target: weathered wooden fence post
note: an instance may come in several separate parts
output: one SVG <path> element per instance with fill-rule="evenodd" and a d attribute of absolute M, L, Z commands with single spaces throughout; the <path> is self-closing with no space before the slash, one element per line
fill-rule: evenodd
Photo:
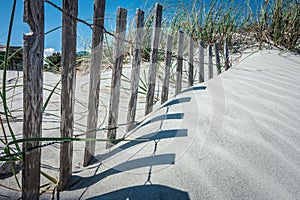
<path fill-rule="evenodd" d="M 225 70 L 228 70 L 230 68 L 229 57 L 229 51 L 228 44 L 228 40 L 229 39 L 225 38 L 224 43 L 224 50 L 225 64 Z"/>
<path fill-rule="evenodd" d="M 42 137 L 42 117 L 43 95 L 43 64 L 44 42 L 44 1 L 36 0 L 24 0 L 24 20 L 30 27 L 31 32 L 23 36 L 24 43 L 23 56 L 23 70 L 24 76 L 23 81 L 23 107 L 24 111 L 23 130 L 23 138 L 38 138 Z M 26 151 L 23 155 L 22 186 L 22 199 L 39 199 L 40 183 L 40 173 L 41 151 L 39 147 L 29 152 L 26 150 L 40 145 L 40 142 L 23 142 L 23 151 Z"/>
<path fill-rule="evenodd" d="M 208 45 L 208 67 L 209 75 L 209 79 L 213 78 L 213 67 L 212 52 L 212 46 L 210 45 Z"/>
<path fill-rule="evenodd" d="M 162 18 L 162 6 L 156 3 L 155 6 L 154 27 L 152 36 L 153 35 L 151 47 L 150 64 L 149 68 L 148 83 L 148 88 L 146 97 L 146 101 L 145 114 L 146 115 L 151 112 L 152 112 L 153 107 L 153 103 L 155 88 L 156 70 L 158 58 L 158 50 L 160 33 Z"/>
<path fill-rule="evenodd" d="M 193 86 L 194 78 L 194 59 L 193 61 L 194 57 L 194 41 L 192 37 L 190 35 L 189 39 L 188 54 L 189 73 L 188 76 L 188 87 L 189 87 Z"/>
<path fill-rule="evenodd" d="M 200 64 L 199 75 L 199 83 L 205 82 L 204 81 L 204 46 L 203 41 L 200 41 L 199 46 L 199 60 Z"/>
<path fill-rule="evenodd" d="M 178 34 L 177 47 L 178 45 L 177 54 L 177 64 L 176 75 L 176 79 L 175 94 L 177 94 L 181 92 L 182 82 L 182 76 L 183 58 L 183 50 L 184 46 L 183 45 L 184 37 L 183 32 L 179 31 L 178 30 Z"/>
<path fill-rule="evenodd" d="M 97 128 L 98 110 L 99 101 L 100 85 L 100 72 L 102 59 L 103 41 L 103 34 L 104 20 L 105 8 L 106 0 L 94 0 L 94 10 L 93 25 L 92 41 L 91 64 L 90 75 L 89 98 L 88 110 L 87 125 L 87 131 L 86 138 L 96 138 L 96 133 L 95 129 Z M 86 141 L 85 146 L 84 161 L 83 165 L 86 167 L 94 155 L 95 151 L 95 141 Z"/>
<path fill-rule="evenodd" d="M 78 8 L 78 0 L 63 0 L 63 5 L 62 28 L 62 62 L 61 85 L 61 125 L 60 129 L 62 138 L 73 138 L 74 120 L 74 114 L 75 92 L 76 70 L 76 37 Z M 73 146 L 72 142 L 65 142 L 61 143 L 60 152 L 60 159 L 59 190 L 63 190 L 63 189 L 71 178 L 72 172 Z"/>
<path fill-rule="evenodd" d="M 170 71 L 171 65 L 172 51 L 172 47 L 173 37 L 172 35 L 168 35 L 167 38 L 165 61 L 165 75 L 163 84 L 162 88 L 161 103 L 162 104 L 168 100 L 169 85 Z"/>
<path fill-rule="evenodd" d="M 144 19 L 144 13 L 142 10 L 138 9 L 136 11 L 136 28 L 135 35 L 134 54 L 131 75 L 131 94 L 128 106 L 127 119 L 127 124 L 128 122 L 126 129 L 127 132 L 133 129 L 135 125 L 134 126 L 136 112 L 139 83 L 140 69 L 141 59 L 142 41 L 143 37 Z"/>
<path fill-rule="evenodd" d="M 116 25 L 116 32 L 114 50 L 114 65 L 112 71 L 111 91 L 110 98 L 109 114 L 108 121 L 108 127 L 109 129 L 107 135 L 107 139 L 115 139 L 117 130 L 116 129 L 118 121 L 119 102 L 120 94 L 120 89 L 122 69 L 123 65 L 124 53 L 124 44 L 126 32 L 127 14 L 127 10 L 123 8 L 119 7 L 118 8 L 117 18 Z M 113 146 L 113 143 L 109 140 L 106 145 L 106 148 L 109 148 Z"/>
<path fill-rule="evenodd" d="M 221 65 L 220 60 L 219 49 L 219 45 L 216 41 L 215 45 L 215 49 L 216 61 L 217 74 L 219 75 L 221 72 Z"/>

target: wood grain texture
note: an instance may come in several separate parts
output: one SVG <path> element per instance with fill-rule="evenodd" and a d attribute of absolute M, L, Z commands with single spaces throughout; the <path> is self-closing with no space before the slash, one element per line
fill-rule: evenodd
<path fill-rule="evenodd" d="M 161 27 L 162 17 L 162 6 L 156 3 L 155 7 L 154 16 L 154 25 L 152 41 L 151 48 L 150 62 L 148 78 L 148 88 L 146 96 L 146 100 L 145 115 L 149 114 L 153 109 L 153 104 L 155 88 L 156 72 L 158 57 L 158 50 Z"/>
<path fill-rule="evenodd" d="M 225 38 L 224 43 L 224 50 L 225 64 L 225 70 L 228 70 L 230 68 L 229 55 L 229 53 L 228 40 L 229 39 Z"/>
<path fill-rule="evenodd" d="M 217 74 L 219 75 L 221 72 L 221 66 L 220 59 L 219 48 L 219 44 L 217 43 L 215 43 L 215 50 L 216 62 Z"/>
<path fill-rule="evenodd" d="M 188 87 L 189 87 L 193 86 L 194 78 L 194 41 L 192 37 L 189 37 L 188 50 L 188 63 L 189 67 L 188 72 Z"/>
<path fill-rule="evenodd" d="M 23 138 L 38 138 L 42 137 L 42 118 L 43 96 L 43 64 L 44 42 L 44 1 L 36 0 L 24 0 L 24 21 L 29 25 L 31 32 L 28 34 L 24 34 L 23 39 L 24 44 L 23 53 L 23 106 L 24 110 L 23 133 Z M 40 147 L 27 153 L 26 150 L 40 145 L 40 142 L 27 142 L 23 144 L 23 149 L 26 153 L 23 154 L 22 186 L 22 199 L 39 199 L 40 179 L 40 172 L 41 152 Z"/>
<path fill-rule="evenodd" d="M 213 78 L 213 62 L 212 55 L 213 57 L 212 52 L 212 47 L 210 44 L 208 47 L 208 67 L 209 75 L 209 79 Z"/>
<path fill-rule="evenodd" d="M 199 69 L 199 83 L 205 82 L 204 81 L 204 45 L 203 41 L 200 41 L 199 44 L 199 60 L 200 64 Z"/>
<path fill-rule="evenodd" d="M 173 36 L 171 35 L 167 35 L 166 53 L 165 54 L 165 73 L 164 80 L 162 88 L 161 103 L 162 104 L 168 100 L 169 86 L 170 70 L 171 66 L 172 50 Z"/>
<path fill-rule="evenodd" d="M 116 33 L 114 49 L 114 65 L 112 71 L 111 91 L 110 96 L 109 114 L 108 119 L 108 128 L 111 130 L 108 130 L 107 135 L 107 139 L 115 139 L 117 131 L 116 126 L 117 128 L 118 119 L 120 92 L 121 77 L 123 64 L 124 54 L 124 43 L 126 32 L 127 14 L 127 10 L 123 8 L 119 7 L 118 9 L 116 25 Z M 110 148 L 114 145 L 112 142 L 108 141 L 106 145 L 106 148 Z"/>
<path fill-rule="evenodd" d="M 135 128 L 135 123 L 134 125 L 135 120 L 138 92 L 139 84 L 141 59 L 142 41 L 143 37 L 144 19 L 144 13 L 142 10 L 138 9 L 136 11 L 136 27 L 135 34 L 134 51 L 132 67 L 131 76 L 131 93 L 128 105 L 127 120 L 128 125 L 127 123 L 126 131 L 128 132 L 134 128 Z"/>
<path fill-rule="evenodd" d="M 184 37 L 183 32 L 179 31 L 178 30 L 178 34 L 177 47 L 178 45 L 177 54 L 177 60 L 176 77 L 175 94 L 177 94 L 181 92 L 182 86 L 182 77 L 183 59 L 183 50 L 184 46 L 183 45 Z"/>
<path fill-rule="evenodd" d="M 100 72 L 102 59 L 103 41 L 103 32 L 104 22 L 105 8 L 106 0 L 94 0 L 94 11 L 93 22 L 92 45 L 90 74 L 89 97 L 88 109 L 87 126 L 87 131 L 86 138 L 96 138 L 96 131 L 93 131 L 97 128 L 98 112 L 99 103 L 100 83 Z M 83 166 L 87 166 L 90 161 L 95 153 L 95 141 L 86 141 L 85 145 L 85 149 Z"/>
<path fill-rule="evenodd" d="M 77 24 L 76 20 L 78 13 L 78 0 L 63 0 L 63 8 L 64 12 L 69 14 L 63 14 L 62 19 L 62 62 L 61 85 L 61 125 L 60 129 L 61 133 L 61 137 L 73 138 L 74 120 L 74 113 L 75 93 L 76 71 L 76 38 Z M 72 174 L 73 142 L 66 142 L 61 143 L 60 150 L 59 190 L 63 190 L 66 185 L 70 179 Z"/>

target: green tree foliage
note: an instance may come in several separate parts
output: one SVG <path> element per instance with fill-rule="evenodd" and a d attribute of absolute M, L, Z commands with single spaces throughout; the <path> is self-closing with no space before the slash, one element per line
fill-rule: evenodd
<path fill-rule="evenodd" d="M 47 71 L 53 72 L 57 72 L 61 71 L 61 54 L 60 52 L 56 52 L 51 55 L 45 58 L 44 70 Z"/>

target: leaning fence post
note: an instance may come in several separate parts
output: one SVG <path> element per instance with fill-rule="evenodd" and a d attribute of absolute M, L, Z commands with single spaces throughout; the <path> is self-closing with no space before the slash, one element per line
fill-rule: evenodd
<path fill-rule="evenodd" d="M 181 92 L 182 82 L 182 76 L 183 58 L 183 43 L 184 39 L 183 32 L 179 31 L 178 32 L 178 38 L 177 42 L 178 46 L 177 53 L 177 64 L 176 75 L 176 79 L 175 94 L 177 94 Z"/>
<path fill-rule="evenodd" d="M 199 46 L 199 60 L 200 64 L 199 75 L 199 83 L 205 82 L 204 81 L 204 46 L 203 41 L 200 41 Z"/>
<path fill-rule="evenodd" d="M 194 66 L 193 68 L 194 63 L 193 58 L 194 60 L 194 41 L 192 37 L 189 37 L 188 57 L 189 61 L 188 59 L 189 68 L 188 83 L 188 87 L 189 87 L 193 86 L 194 76 Z"/>
<path fill-rule="evenodd" d="M 224 43 L 224 49 L 225 63 L 225 70 L 228 70 L 230 68 L 229 57 L 229 51 L 228 44 L 228 40 L 229 39 L 225 38 Z"/>
<path fill-rule="evenodd" d="M 215 45 L 215 49 L 216 61 L 217 74 L 219 75 L 221 72 L 220 56 L 219 53 L 219 45 L 216 41 Z"/>
<path fill-rule="evenodd" d="M 23 81 L 23 107 L 24 111 L 23 130 L 23 139 L 32 138 L 38 138 L 42 137 L 42 117 L 43 95 L 43 64 L 44 42 L 44 1 L 36 0 L 24 0 L 24 21 L 30 26 L 31 32 L 23 36 L 24 43 L 23 56 L 23 70 L 24 76 Z M 40 142 L 23 142 L 23 151 L 26 151 L 23 155 L 22 186 L 22 199 L 39 199 L 40 185 L 40 172 L 41 152 L 40 148 L 37 148 L 28 152 L 28 150 L 40 145 Z"/>
<path fill-rule="evenodd" d="M 78 12 L 78 0 L 63 0 L 63 5 L 62 28 L 62 62 L 61 85 L 61 125 L 60 129 L 62 138 L 73 138 L 74 120 L 74 112 L 75 92 L 76 70 L 76 38 L 77 24 L 76 20 Z M 65 142 L 61 143 L 60 154 L 60 160 L 59 189 L 62 190 L 66 185 L 70 179 L 72 174 L 73 145 L 72 142 Z"/>
<path fill-rule="evenodd" d="M 96 133 L 95 129 L 97 128 L 98 110 L 99 101 L 100 85 L 100 71 L 102 58 L 103 40 L 103 32 L 104 22 L 105 6 L 106 0 L 95 0 L 94 3 L 93 31 L 92 36 L 92 41 L 91 64 L 90 78 L 89 95 L 88 113 L 87 122 L 87 131 L 86 138 L 96 138 Z M 90 161 L 94 155 L 95 151 L 95 141 L 86 141 L 85 146 L 84 161 L 83 166 L 87 166 Z"/>
<path fill-rule="evenodd" d="M 132 65 L 131 78 L 131 94 L 128 106 L 127 119 L 127 125 L 126 130 L 127 132 L 133 129 L 134 127 L 135 117 L 136 113 L 137 101 L 138 92 L 139 84 L 140 66 L 141 62 L 142 39 L 143 37 L 144 17 L 144 13 L 142 10 L 138 9 L 136 11 L 136 25 L 134 51 L 134 56 Z"/>
<path fill-rule="evenodd" d="M 114 50 L 114 65 L 112 71 L 111 89 L 110 98 L 109 114 L 108 121 L 108 127 L 109 129 L 107 133 L 107 139 L 115 139 L 117 130 L 116 129 L 118 121 L 119 102 L 120 94 L 120 89 L 122 69 L 123 64 L 124 52 L 124 46 L 127 18 L 127 10 L 123 8 L 119 7 L 118 6 L 118 11 L 116 25 L 116 32 Z M 112 141 L 108 141 L 106 145 L 106 148 L 110 148 L 114 145 Z"/>
<path fill-rule="evenodd" d="M 208 45 L 208 67 L 209 75 L 209 79 L 213 78 L 213 67 L 212 52 L 212 46 L 210 45 Z"/>
<path fill-rule="evenodd" d="M 169 87 L 169 83 L 170 71 L 171 65 L 172 51 L 172 47 L 173 37 L 172 35 L 168 35 L 167 38 L 165 61 L 165 75 L 163 84 L 162 88 L 161 103 L 162 104 L 167 101 L 168 97 Z"/>
<path fill-rule="evenodd" d="M 158 58 L 158 49 L 160 32 L 162 19 L 162 6 L 156 3 L 155 5 L 155 9 L 154 24 L 153 35 L 151 47 L 150 63 L 148 79 L 148 88 L 146 98 L 146 102 L 145 115 L 146 115 L 151 112 L 152 112 L 153 107 L 153 103 L 155 88 L 156 70 Z"/>

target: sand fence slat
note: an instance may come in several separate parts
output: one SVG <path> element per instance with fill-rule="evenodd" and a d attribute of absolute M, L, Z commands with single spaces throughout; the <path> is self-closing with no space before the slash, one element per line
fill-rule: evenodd
<path fill-rule="evenodd" d="M 189 67 L 188 72 L 188 87 L 189 87 L 193 86 L 194 78 L 194 41 L 192 37 L 190 35 L 189 39 L 188 48 L 188 63 Z"/>
<path fill-rule="evenodd" d="M 93 29 L 92 36 L 92 46 L 91 59 L 90 76 L 89 95 L 88 108 L 87 127 L 87 131 L 86 138 L 96 138 L 96 133 L 95 129 L 97 128 L 98 112 L 99 103 L 100 83 L 100 71 L 102 59 L 103 41 L 103 34 L 104 20 L 105 8 L 106 0 L 95 0 L 94 3 Z M 85 145 L 85 149 L 83 166 L 87 166 L 90 161 L 94 155 L 95 151 L 95 141 L 86 141 Z"/>
<path fill-rule="evenodd" d="M 209 75 L 209 79 L 213 78 L 213 62 L 212 55 L 213 57 L 212 52 L 212 46 L 210 45 L 208 45 L 208 67 Z"/>
<path fill-rule="evenodd" d="M 199 69 L 199 83 L 205 82 L 204 81 L 204 45 L 203 41 L 200 41 L 199 44 L 199 60 L 200 64 Z"/>
<path fill-rule="evenodd" d="M 23 71 L 24 75 L 23 80 L 23 105 L 24 112 L 23 129 L 23 138 L 38 138 L 42 137 L 42 118 L 43 96 L 43 64 L 44 42 L 44 1 L 36 0 L 24 0 L 24 21 L 29 25 L 32 32 L 23 36 L 24 45 L 23 54 Z M 40 183 L 41 150 L 39 148 L 26 152 L 29 149 L 40 145 L 42 142 L 23 142 L 23 149 L 26 153 L 23 154 L 22 186 L 22 199 L 39 199 Z"/>
<path fill-rule="evenodd" d="M 230 68 L 229 55 L 229 53 L 228 40 L 226 37 L 224 40 L 224 51 L 225 65 L 225 70 L 228 70 Z"/>
<path fill-rule="evenodd" d="M 110 98 L 109 112 L 108 121 L 108 127 L 109 129 L 107 133 L 107 139 L 116 139 L 118 117 L 120 97 L 120 89 L 122 69 L 123 65 L 124 53 L 124 45 L 126 33 L 127 15 L 127 10 L 123 8 L 119 7 L 118 8 L 116 24 L 116 33 L 115 38 L 114 53 L 113 57 L 114 63 L 112 71 L 111 89 Z M 106 148 L 110 148 L 114 145 L 112 141 L 108 141 L 106 145 Z"/>
<path fill-rule="evenodd" d="M 63 0 L 63 10 L 64 10 L 62 18 L 62 62 L 61 85 L 61 125 L 60 129 L 62 138 L 73 138 L 74 120 L 74 113 L 75 93 L 76 71 L 76 39 L 77 23 L 76 19 L 78 14 L 78 0 Z M 73 145 L 72 142 L 65 142 L 60 144 L 60 154 L 59 185 L 59 189 L 62 190 L 66 185 L 70 179 L 72 174 Z"/>
<path fill-rule="evenodd" d="M 154 23 L 153 36 L 151 44 L 151 49 L 150 62 L 148 78 L 148 88 L 146 96 L 146 100 L 145 115 L 149 114 L 153 109 L 153 104 L 155 88 L 156 72 L 157 65 L 158 59 L 158 49 L 159 43 L 160 33 L 162 18 L 162 6 L 156 3 L 155 5 L 155 9 L 154 13 L 155 13 L 154 19 Z"/>
<path fill-rule="evenodd" d="M 136 12 L 136 27 L 135 34 L 134 51 L 132 67 L 131 76 L 131 93 L 128 105 L 127 120 L 127 125 L 126 130 L 127 132 L 133 129 L 135 126 L 134 121 L 135 123 L 136 110 L 137 104 L 137 100 L 139 84 L 141 59 L 142 41 L 143 37 L 144 19 L 144 11 L 137 9 Z"/>
<path fill-rule="evenodd" d="M 170 70 L 171 66 L 172 50 L 173 36 L 171 35 L 167 35 L 166 53 L 165 54 L 165 73 L 164 80 L 162 88 L 161 103 L 162 104 L 168 100 L 169 86 Z"/>
<path fill-rule="evenodd" d="M 175 94 L 177 94 L 181 92 L 182 86 L 182 77 L 183 59 L 183 52 L 184 48 L 183 44 L 184 38 L 183 32 L 179 31 L 178 32 L 177 48 L 178 46 L 177 53 L 177 60 L 176 77 Z"/>
<path fill-rule="evenodd" d="M 219 49 L 219 45 L 216 41 L 215 46 L 215 50 L 216 62 L 217 74 L 219 75 L 221 72 L 221 67 L 220 58 Z"/>

